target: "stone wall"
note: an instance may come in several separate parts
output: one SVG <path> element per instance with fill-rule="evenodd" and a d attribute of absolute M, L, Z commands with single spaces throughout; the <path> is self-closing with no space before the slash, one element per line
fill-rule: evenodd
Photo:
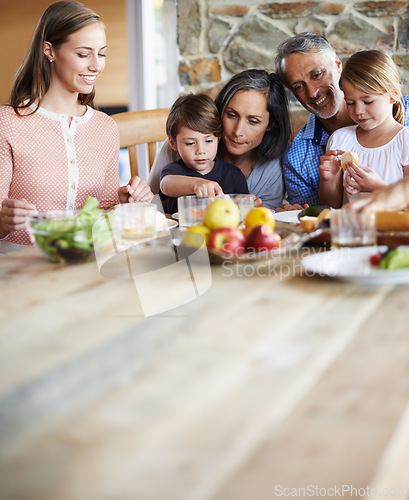
<path fill-rule="evenodd" d="M 223 84 L 231 75 L 248 68 L 265 68 L 270 71 L 274 71 L 274 60 L 277 46 L 292 35 L 305 31 L 312 31 L 324 34 L 336 51 L 341 60 L 346 60 L 353 52 L 367 48 L 379 48 L 390 54 L 399 68 L 403 93 L 409 94 L 409 1 L 393 0 L 332 2 L 328 1 L 285 1 L 268 2 L 261 0 L 177 0 L 178 18 L 178 42 L 181 57 L 179 71 L 181 84 L 185 91 L 203 91 L 214 97 Z M 291 99 L 291 106 L 294 112 L 297 108 L 295 99 Z"/>

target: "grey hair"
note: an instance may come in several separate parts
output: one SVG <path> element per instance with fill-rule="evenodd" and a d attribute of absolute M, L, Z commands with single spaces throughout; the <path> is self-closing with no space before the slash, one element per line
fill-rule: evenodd
<path fill-rule="evenodd" d="M 295 35 L 278 46 L 275 61 L 275 65 L 276 73 L 284 83 L 286 81 L 282 69 L 282 64 L 285 58 L 291 54 L 296 53 L 307 53 L 312 51 L 322 53 L 328 53 L 332 55 L 336 55 L 336 53 L 326 38 L 321 34 L 310 32 L 302 32 L 302 33 Z"/>

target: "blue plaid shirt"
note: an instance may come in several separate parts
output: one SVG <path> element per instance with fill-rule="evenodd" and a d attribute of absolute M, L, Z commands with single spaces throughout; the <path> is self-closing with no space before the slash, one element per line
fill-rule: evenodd
<path fill-rule="evenodd" d="M 321 122 L 317 119 L 315 115 L 311 114 L 306 124 L 296 136 L 285 156 L 283 164 L 283 171 L 285 187 L 287 194 L 287 201 L 291 204 L 297 203 L 301 205 L 305 203 L 312 205 L 320 204 L 318 193 L 320 178 L 319 171 L 320 157 L 325 153 L 329 135 L 323 128 Z M 403 96 L 403 102 L 405 109 L 405 125 L 409 127 L 409 96 Z"/>

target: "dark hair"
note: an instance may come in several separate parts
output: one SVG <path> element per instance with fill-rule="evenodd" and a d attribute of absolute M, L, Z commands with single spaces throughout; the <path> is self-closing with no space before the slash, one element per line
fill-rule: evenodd
<path fill-rule="evenodd" d="M 40 104 L 50 85 L 51 77 L 50 63 L 44 54 L 44 42 L 49 42 L 55 49 L 65 43 L 70 35 L 93 23 L 101 21 L 99 16 L 79 2 L 71 1 L 60 1 L 49 6 L 43 13 L 37 25 L 29 48 L 22 63 L 17 72 L 13 85 L 10 98 L 10 104 L 17 113 L 21 109 L 27 108 L 36 101 Z M 81 103 L 94 107 L 95 90 L 88 94 L 79 94 L 78 99 Z"/>
<path fill-rule="evenodd" d="M 277 52 L 275 60 L 275 70 L 277 74 L 283 82 L 286 82 L 282 69 L 282 64 L 286 57 L 295 53 L 302 53 L 304 54 L 309 52 L 328 53 L 331 55 L 336 55 L 334 50 L 326 38 L 322 35 L 318 33 L 308 32 L 302 32 L 290 38 L 277 47 Z"/>
<path fill-rule="evenodd" d="M 394 119 L 403 125 L 404 123 L 404 107 L 402 101 L 399 76 L 397 68 L 391 57 L 384 52 L 377 50 L 363 50 L 354 54 L 348 59 L 344 65 L 340 81 L 340 86 L 342 90 L 342 81 L 349 81 L 353 86 L 370 95 L 389 95 L 396 100 L 393 106 Z"/>
<path fill-rule="evenodd" d="M 288 146 L 291 135 L 290 118 L 289 118 L 287 98 L 283 84 L 277 75 L 260 69 L 249 69 L 241 72 L 233 76 L 226 84 L 219 93 L 215 100 L 216 105 L 222 118 L 230 101 L 237 91 L 256 91 L 265 95 L 267 99 L 267 110 L 269 114 L 269 123 L 261 143 L 258 148 L 258 159 L 261 164 L 270 161 L 274 159 L 283 157 Z"/>
<path fill-rule="evenodd" d="M 166 130 L 168 136 L 175 139 L 181 128 L 183 126 L 203 134 L 213 134 L 218 137 L 221 135 L 222 124 L 218 110 L 213 100 L 207 95 L 201 93 L 199 94 L 187 94 L 179 97 L 172 106 L 167 119 Z"/>

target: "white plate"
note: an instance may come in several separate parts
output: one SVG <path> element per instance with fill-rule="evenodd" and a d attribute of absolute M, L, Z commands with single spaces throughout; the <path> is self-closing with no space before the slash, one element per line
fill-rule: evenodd
<path fill-rule="evenodd" d="M 157 210 L 156 225 L 156 230 L 159 231 L 167 229 L 170 229 L 175 227 L 178 226 L 178 222 L 175 220 L 169 219 L 162 213 L 158 211 Z"/>
<path fill-rule="evenodd" d="M 176 220 L 168 219 L 162 212 L 158 211 L 156 213 L 156 231 L 161 231 L 166 229 L 170 229 L 174 228 L 178 226 L 178 222 Z M 119 204 L 115 205 L 114 209 L 120 209 L 123 205 Z"/>
<path fill-rule="evenodd" d="M 291 211 L 275 212 L 274 217 L 277 221 L 290 223 L 297 224 L 299 223 L 298 214 L 302 211 L 300 210 L 289 210 Z"/>
<path fill-rule="evenodd" d="M 307 275 L 317 275 L 337 278 L 355 282 L 366 285 L 403 284 L 409 283 L 409 269 L 405 270 L 382 270 L 371 265 L 369 261 L 370 256 L 380 251 L 384 251 L 388 247 L 359 247 L 355 248 L 346 248 L 328 251 L 319 253 L 303 258 L 301 263 Z"/>
<path fill-rule="evenodd" d="M 180 213 L 176 212 L 173 214 L 172 215 L 173 218 L 178 220 L 179 218 L 179 214 Z"/>

